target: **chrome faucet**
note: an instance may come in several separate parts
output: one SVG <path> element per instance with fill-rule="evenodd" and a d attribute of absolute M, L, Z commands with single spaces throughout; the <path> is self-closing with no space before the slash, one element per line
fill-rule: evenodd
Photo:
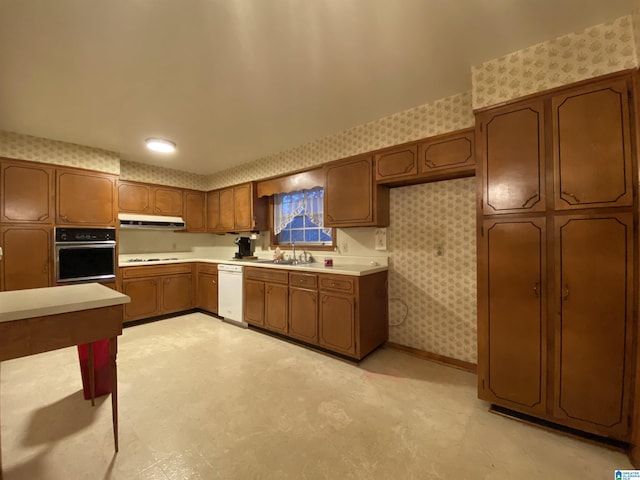
<path fill-rule="evenodd" d="M 299 263 L 298 259 L 296 258 L 295 245 L 295 241 L 292 241 L 292 264 L 296 265 L 297 264 Z"/>

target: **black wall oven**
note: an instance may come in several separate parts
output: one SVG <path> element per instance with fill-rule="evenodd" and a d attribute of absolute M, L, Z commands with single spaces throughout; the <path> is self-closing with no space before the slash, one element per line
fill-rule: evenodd
<path fill-rule="evenodd" d="M 91 282 L 105 282 L 116 281 L 116 251 L 115 228 L 78 228 L 56 227 L 54 231 L 55 264 L 56 284 Z"/>

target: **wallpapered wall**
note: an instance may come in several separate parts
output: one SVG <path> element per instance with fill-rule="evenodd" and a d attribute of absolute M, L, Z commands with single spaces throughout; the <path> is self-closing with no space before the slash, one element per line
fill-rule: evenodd
<path fill-rule="evenodd" d="M 465 92 L 394 114 L 282 152 L 209 176 L 208 188 L 213 189 L 257 179 L 276 175 L 365 152 L 392 145 L 472 126 L 474 121 L 471 109 L 471 92 Z"/>
<path fill-rule="evenodd" d="M 128 180 L 144 182 L 198 190 L 207 190 L 207 177 L 205 176 L 173 169 L 159 167 L 140 163 L 120 160 L 120 178 L 124 180 Z"/>
<path fill-rule="evenodd" d="M 486 62 L 472 68 L 473 109 L 481 108 L 564 85 L 606 74 L 637 67 L 638 63 L 634 33 L 634 17 L 627 15 L 612 22 L 591 27 L 583 31 L 562 36 Z"/>
<path fill-rule="evenodd" d="M 4 131 L 0 131 L 0 157 L 19 159 L 94 170 L 116 174 L 120 173 L 120 160 L 118 154 L 104 150 L 37 137 Z"/>
<path fill-rule="evenodd" d="M 390 327 L 390 341 L 404 345 L 474 363 L 476 359 L 476 210 L 476 178 L 459 179 L 391 189 L 391 225 L 388 229 L 388 243 L 390 258 L 389 291 L 390 323 L 395 326 Z"/>

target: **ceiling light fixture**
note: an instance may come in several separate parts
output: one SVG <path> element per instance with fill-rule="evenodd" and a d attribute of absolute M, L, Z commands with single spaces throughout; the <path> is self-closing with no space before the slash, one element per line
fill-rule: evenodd
<path fill-rule="evenodd" d="M 165 139 L 157 138 L 147 138 L 145 141 L 147 148 L 154 151 L 162 153 L 171 153 L 175 152 L 176 148 L 176 144 L 173 142 Z"/>

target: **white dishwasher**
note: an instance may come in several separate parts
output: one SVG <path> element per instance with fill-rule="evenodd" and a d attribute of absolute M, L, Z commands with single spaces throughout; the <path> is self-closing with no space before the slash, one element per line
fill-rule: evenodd
<path fill-rule="evenodd" d="M 248 325 L 243 320 L 243 307 L 244 293 L 243 284 L 243 266 L 239 265 L 223 264 L 218 264 L 218 313 L 224 320 L 246 328 Z"/>

